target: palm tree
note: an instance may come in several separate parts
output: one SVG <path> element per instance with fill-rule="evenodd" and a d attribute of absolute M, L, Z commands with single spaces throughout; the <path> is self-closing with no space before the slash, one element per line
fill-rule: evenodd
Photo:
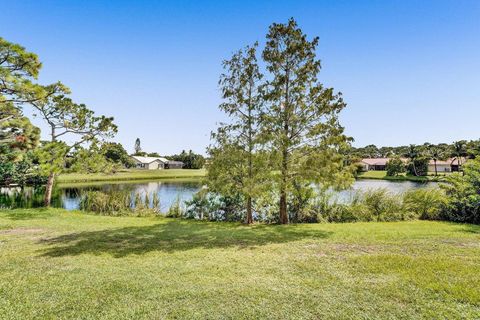
<path fill-rule="evenodd" d="M 427 147 L 429 154 L 430 158 L 434 161 L 435 172 L 435 176 L 439 175 L 438 174 L 437 169 L 437 160 L 438 160 L 442 157 L 441 150 L 435 146 L 430 144 Z"/>
<path fill-rule="evenodd" d="M 462 140 L 461 140 L 453 143 L 453 149 L 452 156 L 457 157 L 458 169 L 460 172 L 461 162 L 461 158 L 466 155 L 466 141 Z"/>
<path fill-rule="evenodd" d="M 416 176 L 418 176 L 415 164 L 415 160 L 417 159 L 419 155 L 416 145 L 412 144 L 409 147 L 406 155 L 410 160 L 412 164 L 415 177 Z"/>

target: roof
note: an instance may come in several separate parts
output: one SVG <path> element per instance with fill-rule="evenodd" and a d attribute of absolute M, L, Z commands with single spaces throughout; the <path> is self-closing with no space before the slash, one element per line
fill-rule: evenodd
<path fill-rule="evenodd" d="M 436 161 L 436 165 L 446 165 L 450 166 L 452 162 L 452 161 L 448 159 L 449 160 L 438 160 Z M 435 161 L 433 160 L 429 160 L 429 165 L 434 165 L 435 163 Z"/>
<path fill-rule="evenodd" d="M 132 158 L 141 163 L 147 164 L 151 163 L 155 161 L 159 161 L 164 163 L 168 163 L 169 161 L 168 159 L 161 157 L 151 157 L 135 156 L 131 156 Z"/>
<path fill-rule="evenodd" d="M 387 158 L 365 158 L 364 160 L 363 158 L 361 162 L 365 163 L 369 165 L 386 165 L 386 163 L 391 159 Z"/>
<path fill-rule="evenodd" d="M 438 165 L 457 165 L 458 163 L 457 157 L 452 157 L 454 158 L 449 158 L 445 160 L 437 160 L 436 163 Z M 460 165 L 464 164 L 467 160 L 465 157 L 460 157 Z M 435 163 L 432 159 L 431 161 L 430 159 L 429 164 L 434 165 Z"/>

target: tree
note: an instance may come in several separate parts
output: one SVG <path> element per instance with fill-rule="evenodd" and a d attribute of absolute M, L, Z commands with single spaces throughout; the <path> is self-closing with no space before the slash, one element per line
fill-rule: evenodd
<path fill-rule="evenodd" d="M 261 159 L 261 153 L 259 149 L 259 124 L 262 107 L 261 88 L 260 82 L 262 78 L 257 62 L 257 42 L 255 45 L 236 52 L 231 59 L 223 62 L 225 73 L 221 75 L 219 82 L 224 102 L 220 105 L 220 109 L 228 115 L 231 121 L 227 124 L 223 124 L 212 136 L 215 140 L 215 145 L 209 149 L 211 162 L 208 173 L 210 184 L 214 190 L 218 190 L 223 194 L 233 195 L 237 193 L 245 199 L 246 209 L 246 224 L 253 224 L 253 202 L 261 186 L 261 180 L 260 176 L 264 174 L 264 169 L 260 167 Z"/>
<path fill-rule="evenodd" d="M 183 162 L 184 166 L 182 167 L 185 169 L 200 169 L 204 167 L 205 163 L 205 159 L 202 155 L 194 153 L 191 149 L 188 153 L 184 150 L 179 154 L 173 155 L 168 157 L 169 159 Z"/>
<path fill-rule="evenodd" d="M 99 139 L 113 136 L 117 131 L 117 127 L 113 123 L 113 118 L 102 116 L 97 116 L 83 104 L 74 103 L 71 99 L 62 94 L 56 94 L 32 103 L 33 107 L 38 111 L 40 115 L 46 122 L 50 128 L 50 142 L 41 147 L 38 151 L 42 171 L 48 174 L 48 178 L 45 195 L 45 207 L 50 205 L 55 175 L 61 173 L 65 165 L 65 158 L 69 152 L 85 143 L 95 141 Z M 76 140 L 70 145 L 58 139 L 69 136 L 71 140 Z"/>
<path fill-rule="evenodd" d="M 402 160 L 398 157 L 393 157 L 395 158 L 391 158 L 386 164 L 387 176 L 396 176 L 401 173 L 405 172 L 405 166 Z"/>
<path fill-rule="evenodd" d="M 159 153 L 155 152 L 151 152 L 153 153 L 147 153 L 147 156 L 150 157 L 161 157 Z"/>
<path fill-rule="evenodd" d="M 467 153 L 466 148 L 466 141 L 464 140 L 459 140 L 461 141 L 456 141 L 453 143 L 452 150 L 452 156 L 456 157 L 457 158 L 458 170 L 461 170 L 461 165 L 462 165 L 461 161 L 462 157 L 466 156 Z"/>
<path fill-rule="evenodd" d="M 70 169 L 72 172 L 91 173 L 115 173 L 118 169 L 121 163 L 120 161 L 113 161 L 106 156 L 104 147 L 93 141 L 88 148 L 80 147 L 76 148 L 74 152 L 71 152 L 71 162 Z"/>
<path fill-rule="evenodd" d="M 286 24 L 272 24 L 267 35 L 267 43 L 262 55 L 271 76 L 267 83 L 266 104 L 263 127 L 271 145 L 273 170 L 279 170 L 278 181 L 280 216 L 280 224 L 288 223 L 287 202 L 288 195 L 293 183 L 306 179 L 326 187 L 331 186 L 340 188 L 349 185 L 353 180 L 351 172 L 343 164 L 343 158 L 339 151 L 350 141 L 343 133 L 343 128 L 339 123 L 338 114 L 346 105 L 339 93 L 334 93 L 333 88 L 325 88 L 317 79 L 321 67 L 315 52 L 319 39 L 308 40 L 294 20 L 290 19 Z"/>
<path fill-rule="evenodd" d="M 443 154 L 442 155 L 441 149 L 433 145 L 429 144 L 428 144 L 427 148 L 429 157 L 434 161 L 435 175 L 436 176 L 438 175 L 437 166 L 437 161 L 441 158 Z"/>
<path fill-rule="evenodd" d="M 119 143 L 111 142 L 106 142 L 101 145 L 101 150 L 105 157 L 113 162 L 122 164 L 125 167 L 129 168 L 134 166 L 134 162 L 128 154 L 124 147 Z"/>
<path fill-rule="evenodd" d="M 39 128 L 33 126 L 28 118 L 23 116 L 21 112 L 10 103 L 0 104 L 0 145 L 5 145 L 14 149 L 26 150 L 31 149 L 39 144 L 40 132 Z"/>
<path fill-rule="evenodd" d="M 141 142 L 139 138 L 138 137 L 135 141 L 134 149 L 134 153 L 135 155 L 139 155 L 141 152 L 142 151 L 141 146 Z"/>
<path fill-rule="evenodd" d="M 464 164 L 463 175 L 457 173 L 447 176 L 445 183 L 439 185 L 446 191 L 448 204 L 444 219 L 445 218 L 449 220 L 467 223 L 480 223 L 480 159 L 473 159 Z"/>
<path fill-rule="evenodd" d="M 33 173 L 33 166 L 29 152 L 38 145 L 40 136 L 40 130 L 36 127 L 32 125 L 28 118 L 23 116 L 21 112 L 10 103 L 0 104 L 0 185 L 7 185 L 12 183 L 23 184 L 29 182 L 36 183 L 40 178 Z"/>
<path fill-rule="evenodd" d="M 67 90 L 61 83 L 56 83 L 48 86 L 44 86 L 34 83 L 37 78 L 41 68 L 41 64 L 36 54 L 27 51 L 20 45 L 11 43 L 0 37 L 0 106 L 9 105 L 9 107 L 14 107 L 18 109 L 24 104 L 44 99 L 61 89 Z"/>
<path fill-rule="evenodd" d="M 419 153 L 416 146 L 417 145 L 411 144 L 406 154 L 405 155 L 410 159 L 410 163 L 411 167 L 412 168 L 410 173 L 411 173 L 416 176 L 418 176 L 418 175 L 415 162 L 417 161 L 415 160 L 419 157 Z"/>

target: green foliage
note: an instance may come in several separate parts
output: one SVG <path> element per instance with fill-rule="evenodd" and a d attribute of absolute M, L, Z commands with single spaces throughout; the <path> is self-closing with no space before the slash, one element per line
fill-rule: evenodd
<path fill-rule="evenodd" d="M 102 153 L 104 154 L 106 158 L 114 162 L 114 163 L 118 163 L 122 165 L 127 168 L 134 167 L 135 163 L 131 158 L 128 153 L 120 143 L 111 142 L 107 142 L 102 144 L 101 149 Z"/>
<path fill-rule="evenodd" d="M 403 162 L 399 157 L 397 157 L 390 159 L 386 164 L 387 177 L 388 176 L 396 176 L 400 174 L 401 173 L 405 172 L 405 166 Z"/>
<path fill-rule="evenodd" d="M 205 159 L 202 155 L 194 153 L 191 149 L 188 153 L 184 150 L 179 154 L 174 155 L 167 157 L 171 160 L 178 161 L 180 161 L 184 163 L 183 169 L 200 169 L 204 167 L 205 163 Z"/>
<path fill-rule="evenodd" d="M 0 103 L 0 146 L 5 146 L 18 151 L 22 151 L 29 150 L 37 146 L 40 138 L 40 129 L 32 125 L 29 119 L 23 116 L 21 112 L 10 103 Z"/>
<path fill-rule="evenodd" d="M 116 172 L 121 168 L 121 164 L 113 161 L 106 157 L 104 149 L 101 147 L 99 147 L 97 143 L 92 143 L 88 149 L 79 147 L 71 154 L 71 158 L 72 156 L 70 167 L 68 171 L 72 172 L 81 173 L 86 173 L 90 174 L 95 173 L 103 173 L 112 174 Z"/>
<path fill-rule="evenodd" d="M 441 218 L 442 211 L 444 210 L 446 203 L 445 193 L 443 190 L 435 188 L 427 188 L 423 189 L 420 189 L 408 191 L 403 195 L 403 208 L 405 212 L 410 213 L 417 217 L 421 219 L 428 220 L 437 220 Z"/>
<path fill-rule="evenodd" d="M 180 197 L 177 197 L 168 210 L 166 216 L 172 218 L 179 218 L 184 217 L 184 210 Z"/>
<path fill-rule="evenodd" d="M 459 173 L 455 173 L 447 177 L 446 182 L 440 186 L 445 190 L 447 196 L 447 209 L 444 211 L 443 218 L 448 220 L 455 221 L 480 224 L 480 159 L 474 159 L 476 160 L 471 160 L 464 164 L 463 169 L 463 174 Z"/>
<path fill-rule="evenodd" d="M 81 146 L 86 143 L 95 143 L 101 139 L 112 137 L 117 133 L 117 127 L 113 122 L 113 117 L 98 116 L 83 104 L 74 103 L 69 97 L 65 96 L 66 91 L 62 90 L 43 99 L 31 103 L 32 105 L 43 118 L 50 128 L 50 142 L 43 146 L 38 152 L 40 163 L 40 167 L 43 172 L 48 172 L 48 179 L 45 197 L 45 205 L 49 207 L 51 199 L 51 194 L 54 182 L 55 176 L 59 174 L 65 169 L 67 156 L 70 151 Z M 76 141 L 70 145 L 58 139 L 63 138 L 67 136 Z"/>
<path fill-rule="evenodd" d="M 301 184 L 305 181 L 320 184 L 325 188 L 329 187 L 340 188 L 347 187 L 352 181 L 352 169 L 344 166 L 344 157 L 337 151 L 347 147 L 350 139 L 343 134 L 343 128 L 338 121 L 338 113 L 347 106 L 340 93 L 335 93 L 332 88 L 326 88 L 317 80 L 320 69 L 320 62 L 316 57 L 316 50 L 319 39 L 314 37 L 310 42 L 294 20 L 290 19 L 286 24 L 272 24 L 267 35 L 267 41 L 262 57 L 271 76 L 266 89 L 266 109 L 263 116 L 265 132 L 271 148 L 271 160 L 274 170 L 279 170 L 278 181 L 280 204 L 280 222 L 288 223 L 287 206 L 287 198 L 295 183 Z"/>
<path fill-rule="evenodd" d="M 277 188 L 280 214 L 278 220 L 282 223 L 288 223 L 289 217 L 288 198 L 294 197 L 293 207 L 305 206 L 302 194 L 309 191 L 299 189 L 314 183 L 325 189 L 332 187 L 338 189 L 348 187 L 353 181 L 353 165 L 346 162 L 342 151 L 349 146 L 350 139 L 343 134 L 343 128 L 339 123 L 338 114 L 346 106 L 340 93 L 335 93 L 332 88 L 326 88 L 317 80 L 320 69 L 320 62 L 316 57 L 318 38 L 309 41 L 295 21 L 291 19 L 285 24 L 272 24 L 266 37 L 267 41 L 262 56 L 266 69 L 265 79 L 258 66 L 256 53 L 257 44 L 240 51 L 233 55 L 232 59 L 224 62 L 226 73 L 221 76 L 220 84 L 224 101 L 220 107 L 230 116 L 232 122 L 221 126 L 213 136 L 217 144 L 209 149 L 212 162 L 209 168 L 209 178 L 211 189 L 225 194 L 230 190 L 230 195 L 236 192 L 240 193 L 247 203 L 247 212 L 252 206 L 252 199 L 261 198 L 273 187 Z"/>
<path fill-rule="evenodd" d="M 406 168 L 407 174 L 417 176 L 426 176 L 428 173 L 428 167 L 429 159 L 425 157 L 419 157 L 414 159 L 413 159 L 408 163 Z"/>
<path fill-rule="evenodd" d="M 35 168 L 34 161 L 35 160 L 32 152 L 21 153 L 20 155 L 11 149 L 4 146 L 0 146 L 0 185 L 4 185 L 17 184 L 21 185 L 32 184 L 41 184 L 45 182 L 45 177 L 40 174 Z"/>
<path fill-rule="evenodd" d="M 0 106 L 9 105 L 19 108 L 24 104 L 44 98 L 53 91 L 58 84 L 45 87 L 39 85 L 33 82 L 38 78 L 41 64 L 36 54 L 26 51 L 25 48 L 17 44 L 11 43 L 0 37 Z"/>
<path fill-rule="evenodd" d="M 142 195 L 137 193 L 133 196 L 131 192 L 125 191 L 110 191 L 106 192 L 100 191 L 87 191 L 82 194 L 80 204 L 81 211 L 82 210 L 102 215 L 119 216 L 149 216 L 159 214 L 159 205 L 160 201 L 158 195 L 154 194 L 152 197 L 153 201 L 150 201 L 150 197 L 146 193 L 143 198 Z"/>
<path fill-rule="evenodd" d="M 80 204 L 80 209 L 87 211 L 105 215 L 119 215 L 125 212 L 130 211 L 130 206 L 131 196 L 129 192 L 111 192 L 107 193 L 99 191 L 86 191 L 82 196 Z"/>

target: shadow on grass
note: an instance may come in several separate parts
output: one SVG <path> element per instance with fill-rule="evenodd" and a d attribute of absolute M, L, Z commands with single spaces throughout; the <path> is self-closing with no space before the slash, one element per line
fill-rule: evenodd
<path fill-rule="evenodd" d="M 38 208 L 34 209 L 0 209 L 0 217 L 7 218 L 11 220 L 23 220 L 42 219 L 46 219 L 51 217 L 55 215 L 56 213 L 54 210 L 45 208 Z"/>
<path fill-rule="evenodd" d="M 72 256 L 83 254 L 110 254 L 115 257 L 122 257 L 133 254 L 139 255 L 154 251 L 171 252 L 184 251 L 199 248 L 209 249 L 214 248 L 233 248 L 244 249 L 276 243 L 283 243 L 295 241 L 307 238 L 315 239 L 328 237 L 331 233 L 323 231 L 312 230 L 299 226 L 275 226 L 261 225 L 250 227 L 226 223 L 215 223 L 193 222 L 178 220 L 169 220 L 162 223 L 149 226 L 133 227 L 74 233 L 41 240 L 41 243 L 49 246 L 42 255 L 51 257 Z"/>
<path fill-rule="evenodd" d="M 480 225 L 466 224 L 465 224 L 462 229 L 462 233 L 463 232 L 467 233 L 480 234 Z"/>

